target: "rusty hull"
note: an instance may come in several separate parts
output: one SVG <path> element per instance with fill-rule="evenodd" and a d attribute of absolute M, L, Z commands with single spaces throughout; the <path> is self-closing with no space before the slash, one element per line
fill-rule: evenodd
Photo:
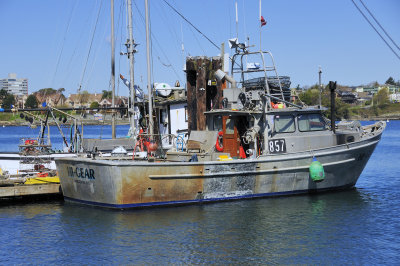
<path fill-rule="evenodd" d="M 324 167 L 326 176 L 324 181 L 315 184 L 309 177 L 309 166 L 312 161 L 312 154 L 305 152 L 301 153 L 260 157 L 256 159 L 235 160 L 220 162 L 216 161 L 204 162 L 147 162 L 102 160 L 67 158 L 56 160 L 63 192 L 66 199 L 94 205 L 116 208 L 142 207 L 154 205 L 177 204 L 259 197 L 304 193 L 334 189 L 353 187 L 379 140 L 379 136 L 371 140 L 323 149 L 315 154 Z M 81 173 L 88 169 L 94 171 L 94 179 L 78 176 L 67 171 L 67 167 Z"/>

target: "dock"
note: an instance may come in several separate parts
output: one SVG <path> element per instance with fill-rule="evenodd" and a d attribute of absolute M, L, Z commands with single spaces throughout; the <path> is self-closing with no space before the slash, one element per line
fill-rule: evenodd
<path fill-rule="evenodd" d="M 59 197 L 61 194 L 60 184 L 54 183 L 47 184 L 19 184 L 11 186 L 0 186 L 0 199 L 6 198 L 38 196 L 48 195 L 49 196 L 53 195 Z"/>

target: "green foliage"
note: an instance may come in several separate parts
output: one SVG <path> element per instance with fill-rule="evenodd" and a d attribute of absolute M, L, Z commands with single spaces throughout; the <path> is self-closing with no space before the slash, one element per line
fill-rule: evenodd
<path fill-rule="evenodd" d="M 315 85 L 313 86 L 304 92 L 299 94 L 299 97 L 301 101 L 310 106 L 315 105 L 319 105 L 319 92 L 320 94 L 319 86 L 317 85 Z"/>
<path fill-rule="evenodd" d="M 89 95 L 88 91 L 84 90 L 86 91 L 81 92 L 78 97 L 79 102 L 80 104 L 84 104 L 87 103 L 88 99 L 89 101 Z"/>
<path fill-rule="evenodd" d="M 96 101 L 95 101 L 91 103 L 90 108 L 95 108 L 93 109 L 98 108 L 99 108 L 99 103 Z"/>
<path fill-rule="evenodd" d="M 346 103 L 344 103 L 341 99 L 337 98 L 335 98 L 335 116 L 336 120 L 348 119 L 350 116 L 350 105 Z M 330 97 L 323 97 L 322 100 L 322 105 L 329 109 L 324 112 L 327 117 L 330 118 L 331 118 L 331 112 L 330 107 L 331 109 Z"/>
<path fill-rule="evenodd" d="M 389 98 L 389 90 L 386 88 L 382 88 L 384 89 L 379 90 L 377 94 L 375 95 L 374 95 L 373 99 L 374 105 L 378 105 L 378 107 L 382 107 L 381 108 L 386 106 L 390 103 Z"/>
<path fill-rule="evenodd" d="M 16 103 L 14 96 L 12 94 L 8 94 L 3 101 L 3 108 L 6 109 L 11 109 L 13 104 L 14 105 L 15 105 L 15 101 Z"/>
<path fill-rule="evenodd" d="M 386 80 L 385 84 L 393 85 L 397 85 L 396 84 L 395 80 L 391 77 L 389 77 L 387 81 Z"/>
<path fill-rule="evenodd" d="M 103 90 L 102 93 L 103 91 L 102 98 L 103 99 L 111 99 L 112 97 L 112 91 Z"/>
<path fill-rule="evenodd" d="M 2 89 L 0 91 L 0 100 L 4 100 L 8 95 L 8 92 L 6 90 Z"/>
<path fill-rule="evenodd" d="M 57 92 L 57 91 L 52 88 L 42 88 L 44 89 L 40 89 L 37 93 L 43 96 L 44 95 L 51 95 Z"/>
<path fill-rule="evenodd" d="M 36 97 L 32 94 L 28 96 L 26 101 L 25 104 L 25 108 L 36 108 L 38 107 L 38 103 Z"/>

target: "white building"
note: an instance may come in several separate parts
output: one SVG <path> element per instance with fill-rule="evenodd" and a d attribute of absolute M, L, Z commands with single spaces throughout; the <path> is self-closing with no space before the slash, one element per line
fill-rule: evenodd
<path fill-rule="evenodd" d="M 8 73 L 8 78 L 2 79 L 0 79 L 0 90 L 3 89 L 7 91 L 10 94 L 22 96 L 23 95 L 28 95 L 28 79 L 24 78 L 21 78 L 17 79 L 17 75 L 14 73 L 10 73 L 9 75 Z"/>

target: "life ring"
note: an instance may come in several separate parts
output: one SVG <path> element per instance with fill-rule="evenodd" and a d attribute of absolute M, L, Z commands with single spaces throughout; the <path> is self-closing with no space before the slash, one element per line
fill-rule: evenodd
<path fill-rule="evenodd" d="M 219 134 L 218 135 L 215 146 L 217 151 L 222 152 L 223 152 L 223 141 L 222 143 L 223 137 L 223 131 L 221 131 L 217 133 Z"/>

